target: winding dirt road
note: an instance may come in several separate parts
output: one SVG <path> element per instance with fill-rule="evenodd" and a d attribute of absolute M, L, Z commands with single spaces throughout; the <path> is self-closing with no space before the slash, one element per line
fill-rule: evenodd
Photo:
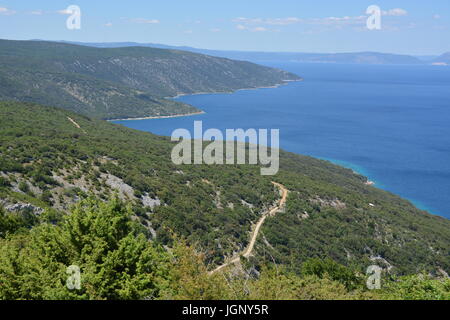
<path fill-rule="evenodd" d="M 258 237 L 261 228 L 265 221 L 267 217 L 273 216 L 279 211 L 283 208 L 286 202 L 288 191 L 284 186 L 275 182 L 271 182 L 281 190 L 282 194 L 281 198 L 278 205 L 267 212 L 263 214 L 263 215 L 260 219 L 255 226 L 253 232 L 252 230 L 251 238 L 250 242 L 245 250 L 241 253 L 239 255 L 210 272 L 211 275 L 223 269 L 232 264 L 236 263 L 240 261 L 240 255 L 246 258 L 250 257 L 253 252 L 254 246 Z"/>

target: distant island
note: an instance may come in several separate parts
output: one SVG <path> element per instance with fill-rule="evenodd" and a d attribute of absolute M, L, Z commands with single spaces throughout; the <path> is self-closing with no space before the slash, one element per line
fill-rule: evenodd
<path fill-rule="evenodd" d="M 444 54 L 435 59 L 433 64 L 438 65 L 450 65 L 450 52 L 448 52 Z"/>
<path fill-rule="evenodd" d="M 317 63 L 335 63 L 358 64 L 390 64 L 411 65 L 432 64 L 442 62 L 450 65 L 450 53 L 446 53 L 436 58 L 436 56 L 419 56 L 374 52 L 359 52 L 337 53 L 314 53 L 292 52 L 270 52 L 248 51 L 217 50 L 203 49 L 185 46 L 173 46 L 161 44 L 128 42 L 94 43 L 74 42 L 68 42 L 75 44 L 94 47 L 105 48 L 109 48 L 132 47 L 136 46 L 187 51 L 197 53 L 213 56 L 237 60 L 242 60 L 256 62 L 294 62 Z"/>

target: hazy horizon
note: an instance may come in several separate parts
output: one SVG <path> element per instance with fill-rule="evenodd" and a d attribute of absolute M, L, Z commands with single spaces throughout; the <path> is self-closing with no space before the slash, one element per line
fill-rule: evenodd
<path fill-rule="evenodd" d="M 175 46 L 186 46 L 203 49 L 227 51 L 330 53 L 365 52 L 378 52 L 419 56 L 438 55 L 450 51 L 450 43 L 442 40 L 448 38 L 450 2 L 439 0 L 429 3 L 394 0 L 365 1 L 348 0 L 337 3 L 319 0 L 312 5 L 306 1 L 286 0 L 281 4 L 273 0 L 258 1 L 258 5 L 234 0 L 224 3 L 219 3 L 202 0 L 187 3 L 177 0 L 163 2 L 135 0 L 132 4 L 107 2 L 103 0 L 92 2 L 86 0 L 53 2 L 49 0 L 31 2 L 23 0 L 3 0 L 0 4 L 0 38 L 17 40 L 44 39 L 50 41 L 93 42 L 130 42 L 160 44 Z M 368 30 L 366 23 L 370 16 L 367 12 L 367 7 L 377 5 L 381 10 L 381 26 L 379 30 Z M 66 21 L 71 14 L 68 9 L 71 4 L 81 8 L 81 29 L 69 30 L 66 26 Z"/>
<path fill-rule="evenodd" d="M 266 51 L 250 50 L 228 49 L 212 49 L 208 47 L 200 47 L 192 46 L 188 44 L 184 45 L 177 45 L 166 43 L 145 42 L 125 41 L 110 41 L 106 42 L 100 41 L 73 41 L 61 39 L 54 40 L 46 39 L 17 39 L 1 38 L 0 40 L 19 41 L 32 41 L 55 42 L 84 45 L 106 44 L 110 45 L 119 44 L 133 44 L 147 46 L 153 45 L 158 46 L 176 47 L 183 48 L 188 48 L 202 50 L 215 51 L 232 52 L 255 53 L 291 54 L 345 54 L 368 53 L 387 54 L 411 56 L 424 59 L 438 57 L 449 52 L 449 51 L 432 54 L 420 54 L 402 53 L 398 53 L 383 51 L 330 51 L 312 52 L 314 51 Z"/>

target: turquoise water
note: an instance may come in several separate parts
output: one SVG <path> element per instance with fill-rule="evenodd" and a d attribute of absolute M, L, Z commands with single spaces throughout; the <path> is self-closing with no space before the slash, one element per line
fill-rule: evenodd
<path fill-rule="evenodd" d="M 330 160 L 366 175 L 380 187 L 409 199 L 422 209 L 450 218 L 450 209 L 447 202 L 450 197 L 450 67 L 426 66 L 387 66 L 285 63 L 272 65 L 301 75 L 306 81 L 293 83 L 277 88 L 239 91 L 232 94 L 215 94 L 184 96 L 177 99 L 203 109 L 207 113 L 191 117 L 117 122 L 129 127 L 162 135 L 170 135 L 175 128 L 186 128 L 192 132 L 194 120 L 202 120 L 204 128 L 217 128 L 223 130 L 227 128 L 267 128 L 280 129 L 280 147 L 286 150 Z"/>

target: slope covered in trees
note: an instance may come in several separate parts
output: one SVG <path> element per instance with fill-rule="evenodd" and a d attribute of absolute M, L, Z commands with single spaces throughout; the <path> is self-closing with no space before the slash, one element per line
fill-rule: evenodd
<path fill-rule="evenodd" d="M 325 161 L 281 152 L 281 171 L 274 177 L 261 176 L 259 167 L 254 165 L 176 166 L 171 161 L 170 155 L 173 144 L 168 139 L 79 115 L 60 109 L 16 102 L 1 102 L 0 110 L 0 203 L 3 208 L 0 217 L 0 237 L 6 238 L 22 229 L 40 228 L 41 223 L 58 224 L 74 204 L 90 195 L 101 200 L 109 199 L 113 193 L 128 204 L 134 220 L 141 224 L 143 234 L 155 244 L 173 247 L 176 243 L 174 235 L 182 238 L 204 254 L 207 269 L 211 270 L 247 246 L 252 226 L 266 210 L 279 200 L 279 191 L 271 181 L 282 183 L 289 191 L 285 211 L 267 219 L 262 228 L 255 247 L 255 255 L 246 260 L 243 267 L 248 273 L 257 272 L 275 263 L 293 274 L 300 274 L 302 264 L 310 258 L 330 259 L 361 274 L 372 264 L 380 265 L 391 275 L 413 275 L 424 271 L 438 277 L 450 271 L 450 221 L 417 209 L 407 201 L 366 184 L 366 178 Z"/>
<path fill-rule="evenodd" d="M 257 277 L 244 274 L 224 273 L 209 274 L 204 260 L 204 256 L 183 241 L 177 241 L 169 251 L 156 242 L 149 242 L 141 224 L 131 218 L 133 213 L 131 208 L 116 198 L 106 202 L 88 198 L 78 203 L 69 215 L 63 216 L 58 223 L 45 221 L 31 229 L 22 228 L 8 234 L 6 239 L 0 239 L 0 299 L 53 299 L 63 300 L 94 299 L 185 299 L 190 300 L 233 299 L 302 300 L 321 299 L 450 299 L 450 279 L 434 279 L 424 274 L 383 280 L 383 288 L 372 292 L 366 288 L 364 276 L 331 260 L 309 259 L 302 264 L 300 273 L 295 274 L 282 267 L 265 266 Z M 79 284 L 75 287 L 70 285 L 70 276 L 67 272 L 69 266 L 79 268 Z"/>
<path fill-rule="evenodd" d="M 190 113 L 199 111 L 194 107 L 164 98 L 184 94 L 203 92 L 230 92 L 238 89 L 251 88 L 281 84 L 286 80 L 300 80 L 298 76 L 281 70 L 260 66 L 249 62 L 237 61 L 181 51 L 139 47 L 119 48 L 96 48 L 53 42 L 0 40 L 0 99 L 33 102 L 60 107 L 97 118 L 114 119 L 133 117 L 164 116 Z"/>

